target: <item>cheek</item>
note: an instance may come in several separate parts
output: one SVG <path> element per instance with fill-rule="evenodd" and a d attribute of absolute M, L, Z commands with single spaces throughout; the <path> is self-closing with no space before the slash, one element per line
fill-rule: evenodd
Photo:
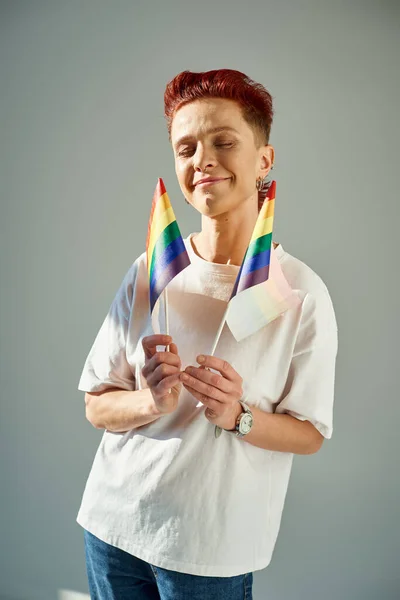
<path fill-rule="evenodd" d="M 175 164 L 175 172 L 178 180 L 181 185 L 184 185 L 188 182 L 186 182 L 188 174 L 187 171 L 189 170 L 183 166 L 179 164 Z"/>
<path fill-rule="evenodd" d="M 238 164 L 232 169 L 234 178 L 233 179 L 233 183 L 237 186 L 246 190 L 253 185 L 253 181 L 255 184 L 256 178 L 254 164 L 250 163 L 242 163 Z"/>
<path fill-rule="evenodd" d="M 224 166 L 227 171 L 231 173 L 234 183 L 240 183 L 245 180 L 248 169 L 245 163 L 236 158 L 232 159 L 226 161 Z"/>

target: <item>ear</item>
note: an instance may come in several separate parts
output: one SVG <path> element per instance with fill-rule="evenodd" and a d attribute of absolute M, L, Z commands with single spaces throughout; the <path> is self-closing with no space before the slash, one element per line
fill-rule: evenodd
<path fill-rule="evenodd" d="M 275 158 L 275 154 L 273 146 L 269 145 L 264 145 L 260 150 L 261 154 L 260 155 L 260 177 L 265 178 L 274 162 Z"/>

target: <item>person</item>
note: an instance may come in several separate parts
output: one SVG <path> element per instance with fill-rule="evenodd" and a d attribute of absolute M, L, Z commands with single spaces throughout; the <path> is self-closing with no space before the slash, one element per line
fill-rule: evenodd
<path fill-rule="evenodd" d="M 170 336 L 154 333 L 149 308 L 149 288 L 145 252 L 138 257 L 127 271 L 87 357 L 78 387 L 85 392 L 86 416 L 92 425 L 104 431 L 86 484 L 77 520 L 84 530 L 85 554 L 91 598 L 99 599 L 252 599 L 253 572 L 268 567 L 276 543 L 294 455 L 313 455 L 332 434 L 335 367 L 338 344 L 338 331 L 332 300 L 323 279 L 275 240 L 270 251 L 300 301 L 297 306 L 238 343 L 225 324 L 213 357 L 211 349 L 269 184 L 266 179 L 274 165 L 275 151 L 269 140 L 273 114 L 271 93 L 240 71 L 222 69 L 199 73 L 184 71 L 167 83 L 164 97 L 165 112 L 178 182 L 186 201 L 201 215 L 201 230 L 183 238 L 191 263 L 168 284 Z M 216 424 L 223 430 L 219 438 L 215 434 Z"/>

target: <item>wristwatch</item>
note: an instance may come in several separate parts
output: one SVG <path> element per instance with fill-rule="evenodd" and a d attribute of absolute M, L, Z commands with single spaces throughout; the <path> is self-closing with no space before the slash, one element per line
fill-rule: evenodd
<path fill-rule="evenodd" d="M 227 430 L 233 432 L 237 437 L 242 438 L 249 433 L 252 427 L 253 423 L 253 415 L 249 407 L 244 400 L 239 400 L 240 403 L 244 411 L 237 416 L 236 426 L 234 430 Z"/>

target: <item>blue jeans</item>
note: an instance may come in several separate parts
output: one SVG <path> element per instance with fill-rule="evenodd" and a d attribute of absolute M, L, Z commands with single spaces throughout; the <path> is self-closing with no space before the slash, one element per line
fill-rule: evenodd
<path fill-rule="evenodd" d="M 253 572 L 230 577 L 213 577 L 192 575 L 157 567 L 126 552 L 102 541 L 84 529 L 86 563 L 91 600 L 234 600 L 252 600 L 252 594 Z"/>

